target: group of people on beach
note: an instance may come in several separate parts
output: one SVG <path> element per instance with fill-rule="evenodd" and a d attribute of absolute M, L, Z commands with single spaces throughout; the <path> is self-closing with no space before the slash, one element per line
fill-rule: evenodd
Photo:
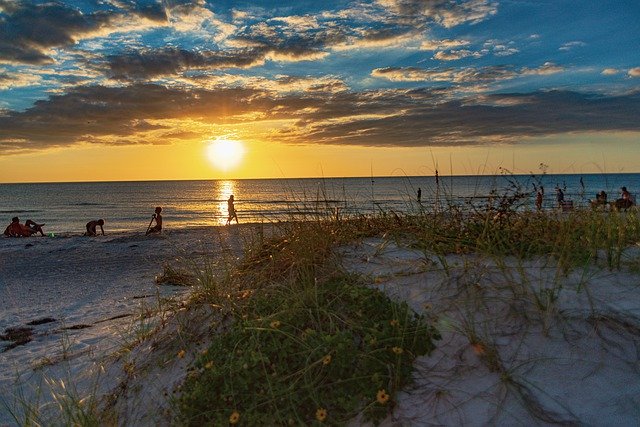
<path fill-rule="evenodd" d="M 596 194 L 594 199 L 590 200 L 590 204 L 592 208 L 596 209 L 596 208 L 609 206 L 613 209 L 622 210 L 626 210 L 635 205 L 636 204 L 634 196 L 627 190 L 626 185 L 620 188 L 621 192 L 620 197 L 613 202 L 608 202 L 608 196 L 606 192 L 602 190 Z M 572 201 L 566 201 L 565 199 L 563 190 L 558 186 L 556 189 L 556 198 L 558 207 L 565 210 L 568 204 L 572 205 Z M 538 190 L 536 198 L 536 207 L 539 211 L 542 206 L 542 202 L 543 190 Z"/>
<path fill-rule="evenodd" d="M 38 233 L 43 236 L 45 235 L 43 229 L 44 223 L 40 224 L 30 219 L 23 224 L 20 223 L 19 217 L 13 217 L 9 226 L 8 225 L 3 234 L 7 237 L 29 237 Z M 161 232 L 163 226 L 162 207 L 157 206 L 145 233 L 147 235 Z M 105 223 L 104 219 L 90 220 L 86 225 L 86 230 L 83 236 L 97 236 L 99 227 L 101 235 L 105 234 L 103 227 Z M 234 202 L 234 196 L 231 194 L 227 201 L 228 215 L 226 225 L 230 225 L 232 220 L 235 219 L 236 223 L 239 223 L 237 213 Z"/>
<path fill-rule="evenodd" d="M 38 233 L 43 236 L 45 235 L 43 228 L 42 227 L 46 224 L 39 224 L 29 218 L 24 224 L 20 223 L 19 217 L 13 217 L 11 222 L 4 232 L 5 237 L 29 237 Z M 162 222 L 161 207 L 156 207 L 150 223 L 145 234 L 160 233 L 162 229 Z M 86 225 L 86 230 L 83 236 L 98 236 L 98 226 L 101 234 L 105 235 L 104 229 L 103 227 L 105 223 L 104 219 L 90 220 Z M 152 225 L 154 221 L 156 225 Z"/>

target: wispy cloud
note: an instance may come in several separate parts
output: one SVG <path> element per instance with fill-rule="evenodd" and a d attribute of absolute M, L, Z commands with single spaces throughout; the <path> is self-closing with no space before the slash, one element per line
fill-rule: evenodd
<path fill-rule="evenodd" d="M 586 43 L 585 43 L 581 41 L 573 41 L 565 43 L 558 49 L 561 51 L 568 51 L 577 48 L 586 46 Z"/>

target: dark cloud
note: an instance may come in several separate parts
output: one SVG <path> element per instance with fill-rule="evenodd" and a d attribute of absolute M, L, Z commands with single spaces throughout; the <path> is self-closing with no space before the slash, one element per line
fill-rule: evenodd
<path fill-rule="evenodd" d="M 640 92 L 624 96 L 610 97 L 562 91 L 538 92 L 527 94 L 512 94 L 490 95 L 477 99 L 447 100 L 435 98 L 431 91 L 387 91 L 382 99 L 374 98 L 365 103 L 360 95 L 351 94 L 352 99 L 334 99 L 300 120 L 297 125 L 279 133 L 281 139 L 294 141 L 303 138 L 308 142 L 350 144 L 366 146 L 449 146 L 498 142 L 516 142 L 520 138 L 571 132 L 606 131 L 640 131 L 640 123 L 636 120 L 640 112 Z"/>
<path fill-rule="evenodd" d="M 621 96 L 603 96 L 563 91 L 484 95 L 452 100 L 445 89 L 381 90 L 358 92 L 320 92 L 310 91 L 278 95 L 266 90 L 241 88 L 208 90 L 189 90 L 149 84 L 136 84 L 125 87 L 108 87 L 96 86 L 74 89 L 67 94 L 53 96 L 23 112 L 5 112 L 0 117 L 0 153 L 45 149 L 54 146 L 66 146 L 81 142 L 117 144 L 152 143 L 170 143 L 171 136 L 150 140 L 144 136 L 144 131 L 163 130 L 179 139 L 182 131 L 164 124 L 162 120 L 190 120 L 208 124 L 231 124 L 254 120 L 257 113 L 263 120 L 286 119 L 296 123 L 271 135 L 278 142 L 298 143 L 343 144 L 366 146 L 449 146 L 495 142 L 514 142 L 525 137 L 574 132 L 611 131 L 640 131 L 640 92 Z"/>
<path fill-rule="evenodd" d="M 125 17 L 131 14 L 155 21 L 167 20 L 163 6 L 157 2 L 131 1 L 122 3 L 118 9 L 100 10 L 90 13 L 84 13 L 80 10 L 62 2 L 37 3 L 29 1 L 0 0 L 0 62 L 9 62 L 33 64 L 41 64 L 53 62 L 46 52 L 50 48 L 69 46 L 74 44 L 78 38 L 97 32 L 111 26 L 117 18 Z"/>
<path fill-rule="evenodd" d="M 0 23 L 0 60 L 37 64 L 51 62 L 51 60 L 43 51 L 48 48 L 72 44 L 74 40 L 74 35 L 94 31 L 107 23 L 109 16 L 101 12 L 85 15 L 78 10 L 60 3 L 31 4 L 27 2 L 1 1 L 0 8 L 4 11 Z"/>
<path fill-rule="evenodd" d="M 263 63 L 266 52 L 262 49 L 240 49 L 229 51 L 191 51 L 174 48 L 163 49 L 129 52 L 118 55 L 112 55 L 106 58 L 107 75 L 112 78 L 122 80 L 136 80 L 168 75 L 174 75 L 186 70 L 195 69 L 205 69 L 244 68 Z"/>
<path fill-rule="evenodd" d="M 427 24 L 433 22 L 448 28 L 456 26 L 464 23 L 474 23 L 479 22 L 496 13 L 497 9 L 497 3 L 489 0 L 378 0 L 378 3 L 384 7 L 394 16 L 390 17 L 398 22 L 411 23 L 418 26 Z"/>

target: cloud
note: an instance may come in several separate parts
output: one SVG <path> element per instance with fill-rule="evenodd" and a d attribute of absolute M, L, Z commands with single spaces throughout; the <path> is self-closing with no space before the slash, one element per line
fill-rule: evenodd
<path fill-rule="evenodd" d="M 421 33 L 413 28 L 401 27 L 388 27 L 377 29 L 363 29 L 359 30 L 357 35 L 346 37 L 343 42 L 330 46 L 331 49 L 341 51 L 355 49 L 369 49 L 376 48 L 397 47 L 403 44 L 417 40 L 421 37 Z"/>
<path fill-rule="evenodd" d="M 470 44 L 469 40 L 460 40 L 444 39 L 442 40 L 426 40 L 422 42 L 420 46 L 420 50 L 441 50 L 450 49 L 463 46 Z"/>
<path fill-rule="evenodd" d="M 631 68 L 628 72 L 629 77 L 640 77 L 640 67 L 634 67 L 636 68 Z"/>
<path fill-rule="evenodd" d="M 243 49 L 227 51 L 191 51 L 174 48 L 165 48 L 167 49 L 134 51 L 118 55 L 107 56 L 105 65 L 107 75 L 111 78 L 119 80 L 135 80 L 174 75 L 186 70 L 209 69 L 242 68 L 252 67 L 264 63 L 265 57 L 269 52 L 263 49 Z"/>
<path fill-rule="evenodd" d="M 550 75 L 559 73 L 565 71 L 565 68 L 557 65 L 551 62 L 545 62 L 543 65 L 537 68 L 530 69 L 530 68 L 522 68 L 522 74 L 527 75 Z"/>
<path fill-rule="evenodd" d="M 40 64 L 52 63 L 51 49 L 73 45 L 79 40 L 118 31 L 125 31 L 132 26 L 137 26 L 133 22 L 137 20 L 157 22 L 166 17 L 159 4 L 151 3 L 141 6 L 139 2 L 124 2 L 120 5 L 124 9 L 114 10 L 103 10 L 85 14 L 81 10 L 59 2 L 38 3 L 22 0 L 14 1 L 0 0 L 0 6 L 4 15 L 0 22 L 0 62 L 11 63 Z"/>
<path fill-rule="evenodd" d="M 587 46 L 585 45 L 587 44 L 581 41 L 572 41 L 570 42 L 565 43 L 558 49 L 561 51 L 567 51 L 571 50 L 575 48 Z"/>
<path fill-rule="evenodd" d="M 600 73 L 603 75 L 614 75 L 620 73 L 620 70 L 612 68 L 606 68 Z"/>
<path fill-rule="evenodd" d="M 32 74 L 19 73 L 11 72 L 7 72 L 0 69 L 0 90 L 4 90 L 16 88 L 21 87 L 26 87 L 40 84 L 42 81 L 42 77 L 38 75 Z"/>
<path fill-rule="evenodd" d="M 434 59 L 445 61 L 451 61 L 458 60 L 463 58 L 470 57 L 478 58 L 484 55 L 480 52 L 476 52 L 468 50 L 462 50 L 452 50 L 447 52 L 443 51 L 438 52 L 433 56 L 433 60 Z"/>
<path fill-rule="evenodd" d="M 366 146 L 450 146 L 496 142 L 515 142 L 524 137 L 574 132 L 615 131 L 640 131 L 640 92 L 618 96 L 605 96 L 564 91 L 535 92 L 524 94 L 495 94 L 453 99 L 448 91 L 443 89 L 373 90 L 360 92 L 325 90 L 332 85 L 341 85 L 338 80 L 319 81 L 316 88 L 310 83 L 312 78 L 281 76 L 275 83 L 294 90 L 287 92 L 276 92 L 261 88 L 216 88 L 209 90 L 184 87 L 168 87 L 150 84 L 136 84 L 124 87 L 93 86 L 76 88 L 63 95 L 55 95 L 22 112 L 6 110 L 0 118 L 0 152 L 5 154 L 85 143 L 116 144 L 141 144 L 178 142 L 180 138 L 170 136 L 223 124 L 248 125 L 255 129 L 256 120 L 280 121 L 282 125 L 262 136 L 280 142 L 291 143 L 345 144 Z M 469 70 L 467 79 L 482 80 L 477 70 Z"/>
<path fill-rule="evenodd" d="M 284 129 L 278 134 L 279 140 L 306 141 L 322 143 L 393 147 L 398 146 L 455 146 L 502 142 L 514 143 L 523 138 L 572 132 L 625 131 L 640 131 L 637 116 L 640 112 L 640 97 L 637 93 L 618 97 L 608 97 L 564 91 L 536 92 L 528 94 L 511 94 L 489 95 L 480 100 L 476 98 L 456 100 L 448 100 L 435 92 L 420 90 L 405 91 L 388 91 L 375 97 L 364 94 L 353 95 L 353 99 L 337 98 L 305 117 L 293 126 Z"/>
<path fill-rule="evenodd" d="M 497 3 L 487 0 L 448 1 L 446 0 L 377 0 L 377 3 L 395 15 L 396 19 L 402 22 L 411 22 L 415 23 L 434 22 L 446 28 L 450 28 L 465 23 L 478 23 L 497 13 Z"/>
<path fill-rule="evenodd" d="M 422 81 L 451 82 L 460 84 L 481 83 L 486 83 L 512 79 L 518 76 L 517 72 L 508 67 L 498 66 L 490 66 L 477 68 L 470 67 L 464 68 L 443 68 L 428 69 L 413 67 L 393 67 L 374 69 L 371 73 L 373 77 L 385 78 L 392 81 L 411 81 L 415 82 Z"/>

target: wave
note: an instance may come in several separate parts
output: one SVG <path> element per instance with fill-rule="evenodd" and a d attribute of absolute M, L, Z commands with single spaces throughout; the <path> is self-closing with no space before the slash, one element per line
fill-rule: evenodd
<path fill-rule="evenodd" d="M 0 214 L 5 214 L 24 213 L 39 213 L 43 211 L 39 210 L 35 210 L 21 209 L 23 210 L 18 209 L 16 210 L 0 210 Z"/>

